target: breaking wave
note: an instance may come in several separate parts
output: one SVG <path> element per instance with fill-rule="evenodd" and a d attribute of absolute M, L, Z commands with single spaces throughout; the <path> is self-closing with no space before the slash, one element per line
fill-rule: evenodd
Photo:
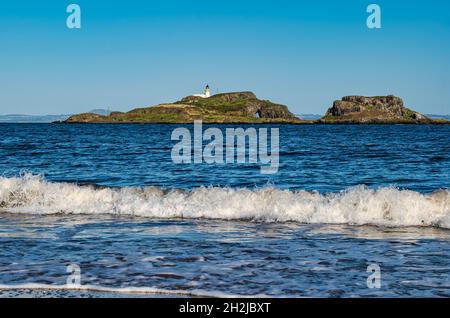
<path fill-rule="evenodd" d="M 362 186 L 353 187 L 339 193 L 323 194 L 316 192 L 283 190 L 270 187 L 261 189 L 201 188 L 190 190 L 166 190 L 154 187 L 101 188 L 92 186 L 81 186 L 74 184 L 49 182 L 38 176 L 25 175 L 18 178 L 0 178 L 0 211 L 11 213 L 50 214 L 103 214 L 124 215 L 154 218 L 196 218 L 234 220 L 245 220 L 265 222 L 285 222 L 342 224 L 387 226 L 391 227 L 420 226 L 437 227 L 450 229 L 450 190 L 440 190 L 430 194 L 425 194 L 391 187 L 372 189 Z"/>

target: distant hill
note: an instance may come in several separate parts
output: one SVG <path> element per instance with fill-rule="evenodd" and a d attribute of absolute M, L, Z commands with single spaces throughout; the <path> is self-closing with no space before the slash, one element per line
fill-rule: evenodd
<path fill-rule="evenodd" d="M 105 109 L 95 109 L 93 110 L 92 110 L 88 113 L 93 113 L 99 115 L 107 116 L 111 114 L 112 111 Z"/>
<path fill-rule="evenodd" d="M 430 114 L 426 114 L 427 117 L 433 119 L 439 119 L 450 120 L 450 115 L 442 115 Z"/>
<path fill-rule="evenodd" d="M 296 114 L 297 117 L 304 120 L 317 120 L 323 117 L 321 116 L 323 115 L 313 114 Z"/>
<path fill-rule="evenodd" d="M 72 116 L 65 121 L 67 123 L 191 123 L 195 120 L 201 120 L 206 123 L 298 123 L 302 121 L 289 111 L 286 105 L 277 104 L 267 100 L 259 100 L 253 92 L 233 92 L 214 95 L 208 98 L 204 98 L 196 96 L 188 96 L 174 103 L 161 104 L 156 106 L 134 109 L 128 112 L 113 112 L 107 116 L 91 113 L 85 113 Z"/>
<path fill-rule="evenodd" d="M 31 115 L 13 114 L 8 115 L 0 115 L 0 123 L 50 123 L 58 121 L 64 121 L 68 119 L 72 114 L 62 115 Z M 108 115 L 112 112 L 104 109 L 95 109 L 90 112 L 93 113 L 103 115 Z"/>
<path fill-rule="evenodd" d="M 72 115 L 28 115 L 12 114 L 10 115 L 0 115 L 0 123 L 50 123 L 56 121 L 63 121 L 70 117 Z"/>

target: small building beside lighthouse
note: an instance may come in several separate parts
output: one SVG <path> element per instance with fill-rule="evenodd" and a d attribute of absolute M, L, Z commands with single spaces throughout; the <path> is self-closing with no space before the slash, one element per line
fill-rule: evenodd
<path fill-rule="evenodd" d="M 203 94 L 195 94 L 192 96 L 204 98 L 209 98 L 211 96 L 210 89 L 209 85 L 206 85 L 205 89 Z"/>

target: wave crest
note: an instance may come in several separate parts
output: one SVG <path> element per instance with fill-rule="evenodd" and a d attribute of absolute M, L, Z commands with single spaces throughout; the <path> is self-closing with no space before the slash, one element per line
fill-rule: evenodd
<path fill-rule="evenodd" d="M 362 186 L 353 187 L 339 193 L 321 194 L 317 192 L 280 190 L 272 187 L 253 190 L 247 189 L 217 188 L 199 188 L 192 190 L 165 190 L 155 187 L 100 188 L 92 186 L 81 186 L 74 184 L 49 182 L 38 176 L 26 175 L 19 178 L 0 178 L 0 211 L 14 213 L 49 214 L 106 214 L 125 215 L 154 218 L 199 218 L 233 220 L 247 220 L 267 222 L 285 222 L 369 225 L 396 227 L 411 226 L 432 226 L 450 229 L 450 190 L 440 190 L 430 194 L 423 194 L 408 190 L 401 190 L 391 187 L 372 189 Z"/>

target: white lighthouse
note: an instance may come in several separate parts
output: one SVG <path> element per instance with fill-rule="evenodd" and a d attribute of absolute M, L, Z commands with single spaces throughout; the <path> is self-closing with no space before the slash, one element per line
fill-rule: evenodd
<path fill-rule="evenodd" d="M 204 98 L 209 98 L 211 96 L 210 89 L 209 85 L 206 85 L 205 89 L 203 94 L 195 94 L 192 96 Z"/>

